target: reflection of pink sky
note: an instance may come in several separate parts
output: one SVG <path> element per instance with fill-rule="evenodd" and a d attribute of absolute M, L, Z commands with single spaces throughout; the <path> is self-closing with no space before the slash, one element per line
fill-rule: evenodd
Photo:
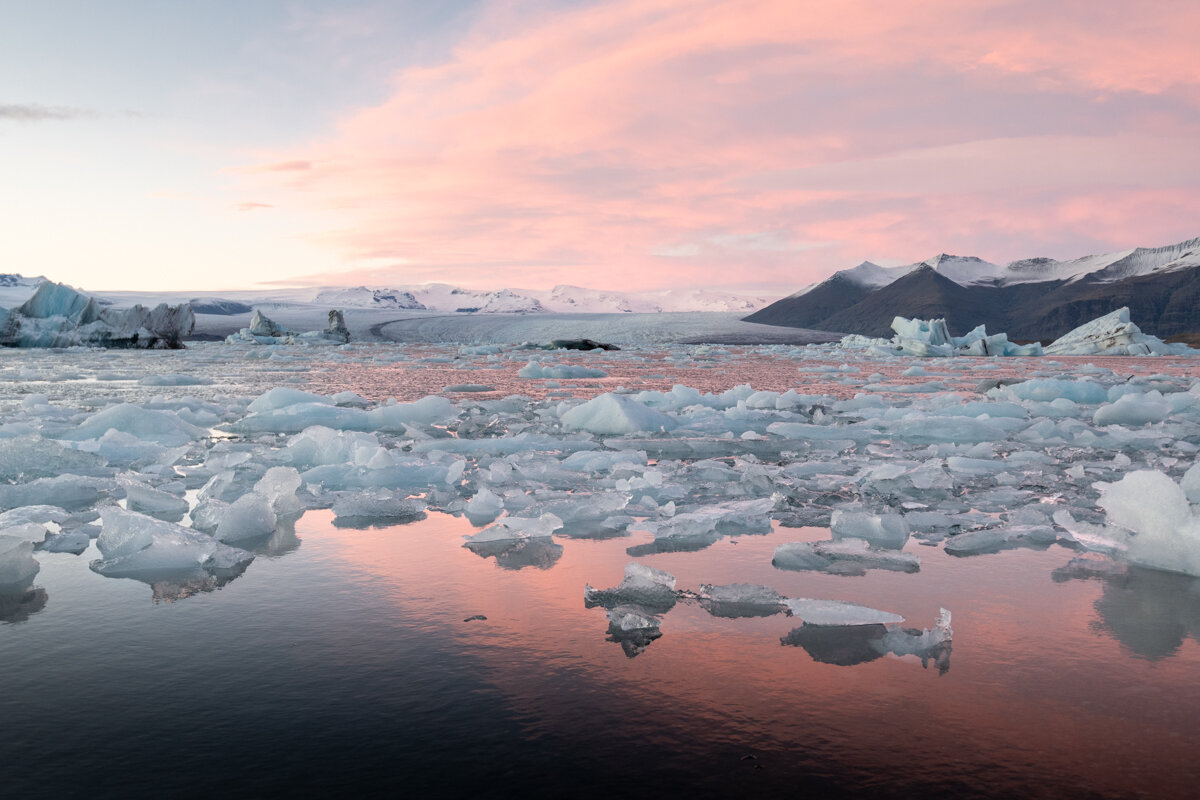
<path fill-rule="evenodd" d="M 1158 2 L 1120 9 L 1080 3 L 954 2 L 828 4 L 785 0 L 620 0 L 565 9 L 490 3 L 447 61 L 396 73 L 389 97 L 342 119 L 333 135 L 290 150 L 264 153 L 244 177 L 278 208 L 300 203 L 327 211 L 329 225 L 312 237 L 365 267 L 338 279 L 377 282 L 451 281 L 474 286 L 580 284 L 615 290 L 705 284 L 795 287 L 866 258 L 908 262 L 947 250 L 999 260 L 1036 255 L 1071 257 L 1097 250 L 1163 244 L 1198 234 L 1200 162 L 1195 146 L 1200 70 L 1192 34 L 1200 24 L 1200 9 L 1189 3 Z"/>
<path fill-rule="evenodd" d="M 598 542 L 561 539 L 564 557 L 549 570 L 507 571 L 461 547 L 461 535 L 473 530 L 465 521 L 442 517 L 385 531 L 336 531 L 316 514 L 304 520 L 307 538 L 335 539 L 330 550 L 393 600 L 396 611 L 414 624 L 459 637 L 465 652 L 535 735 L 579 723 L 581 709 L 557 695 L 565 675 L 584 686 L 569 697 L 661 721 L 665 730 L 682 723 L 696 728 L 670 734 L 701 741 L 732 737 L 761 744 L 763 751 L 800 749 L 828 754 L 830 770 L 840 763 L 912 770 L 927 761 L 929 773 L 993 761 L 1011 765 L 1016 775 L 1033 770 L 1079 778 L 1080 787 L 1183 797 L 1194 778 L 1191 742 L 1176 732 L 1189 726 L 1189 709 L 1196 709 L 1196 648 L 1189 641 L 1181 655 L 1151 665 L 1128 656 L 1114 640 L 1090 632 L 1099 583 L 1052 583 L 1048 572 L 1067 559 L 1064 551 L 1018 552 L 961 560 L 918 546 L 924 568 L 917 574 L 877 573 L 857 579 L 773 570 L 769 553 L 782 541 L 821 537 L 820 530 L 782 530 L 770 536 L 724 541 L 701 553 L 655 555 L 644 562 L 673 572 L 682 587 L 737 581 L 765 583 L 788 595 L 846 599 L 903 613 L 912 625 L 929 626 L 939 604 L 953 608 L 956 634 L 950 672 L 941 677 L 909 660 L 883 659 L 849 668 L 814 662 L 800 649 L 779 646 L 779 638 L 799 622 L 786 618 L 719 620 L 686 603 L 664 615 L 663 636 L 633 661 L 605 639 L 604 611 L 583 608 L 583 585 L 615 586 L 628 560 L 623 548 L 645 537 Z M 483 613 L 488 621 L 463 623 L 463 617 Z"/>
<path fill-rule="evenodd" d="M 756 353 L 754 348 L 730 346 L 730 355 L 696 356 L 681 364 L 663 360 L 663 350 L 639 351 L 647 360 L 630 359 L 627 354 L 534 353 L 527 357 L 550 363 L 598 367 L 608 373 L 604 378 L 549 380 L 519 378 L 516 372 L 525 364 L 523 352 L 494 370 L 485 357 L 456 357 L 457 346 L 408 345 L 405 350 L 418 356 L 455 357 L 450 363 L 424 363 L 416 370 L 408 362 L 374 365 L 368 370 L 336 364 L 313 364 L 310 388 L 328 394 L 349 389 L 373 401 L 393 397 L 402 401 L 413 401 L 432 394 L 445 394 L 460 403 L 519 395 L 535 399 L 557 396 L 589 397 L 621 387 L 633 390 L 669 391 L 677 384 L 716 394 L 738 385 L 749 384 L 753 389 L 848 398 L 860 393 L 872 373 L 880 373 L 883 383 L 902 386 L 934 382 L 972 398 L 981 380 L 1014 377 L 1032 377 L 1033 372 L 1046 371 L 1063 378 L 1087 378 L 1076 370 L 1089 363 L 1123 376 L 1146 376 L 1162 372 L 1200 379 L 1200 364 L 1190 357 L 1093 357 L 857 360 L 852 353 L 834 350 L 822 353 L 822 357 L 791 361 Z M 443 388 L 458 384 L 473 384 L 491 387 L 491 392 L 445 393 Z M 848 361 L 861 371 L 853 373 L 828 373 L 816 371 L 819 366 L 838 367 Z M 915 362 L 928 372 L 917 377 L 900 374 Z M 883 392 L 883 396 L 906 396 Z"/>

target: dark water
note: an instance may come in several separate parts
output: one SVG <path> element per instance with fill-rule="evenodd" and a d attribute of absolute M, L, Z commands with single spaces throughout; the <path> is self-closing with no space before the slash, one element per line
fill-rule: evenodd
<path fill-rule="evenodd" d="M 849 600 L 904 615 L 911 627 L 931 627 L 941 606 L 953 611 L 954 643 L 945 673 L 910 656 L 864 657 L 851 647 L 787 646 L 780 642 L 800 623 L 790 616 L 720 619 L 685 601 L 664 616 L 661 637 L 633 659 L 607 637 L 604 611 L 583 606 L 583 585 L 614 586 L 643 534 L 605 541 L 555 540 L 564 546 L 501 565 L 460 546 L 470 524 L 444 515 L 385 529 L 348 530 L 332 527 L 329 512 L 309 512 L 295 534 L 221 588 L 109 579 L 90 573 L 84 556 L 40 554 L 39 595 L 7 600 L 0 630 L 0 782 L 4 797 L 523 796 L 1191 797 L 1198 777 L 1195 734 L 1200 708 L 1200 589 L 1194 580 L 1139 570 L 1109 580 L 1069 577 L 1061 569 L 1073 555 L 1060 547 L 956 559 L 937 548 L 908 544 L 923 559 L 920 573 L 872 572 L 860 578 L 778 571 L 769 564 L 777 543 L 828 537 L 828 530 L 800 529 L 723 540 L 702 552 L 657 554 L 639 560 L 676 574 L 681 588 L 740 581 L 768 584 L 787 596 Z"/>

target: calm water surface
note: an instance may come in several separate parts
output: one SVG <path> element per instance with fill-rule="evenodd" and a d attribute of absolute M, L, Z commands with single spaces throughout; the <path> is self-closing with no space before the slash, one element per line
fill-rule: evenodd
<path fill-rule="evenodd" d="M 235 795 L 410 792 L 461 796 L 657 794 L 707 796 L 795 792 L 834 795 L 1187 797 L 1197 777 L 1193 731 L 1200 700 L 1200 591 L 1192 580 L 1140 571 L 1115 581 L 1052 578 L 1070 556 L 1059 548 L 957 559 L 920 545 L 920 574 L 877 572 L 854 578 L 774 570 L 770 554 L 781 541 L 824 538 L 828 531 L 803 528 L 724 540 L 703 552 L 658 554 L 642 560 L 677 575 L 680 587 L 739 581 L 769 584 L 785 595 L 844 599 L 898 612 L 916 627 L 930 627 L 941 605 L 955 612 L 953 650 L 945 673 L 910 656 L 862 659 L 851 650 L 807 650 L 780 643 L 798 621 L 784 616 L 722 620 L 685 601 L 664 616 L 661 637 L 634 659 L 607 638 L 604 611 L 583 607 L 583 584 L 616 585 L 632 547 L 650 536 L 570 543 L 535 566 L 510 570 L 461 546 L 470 524 L 441 514 L 403 526 L 348 531 L 332 527 L 330 512 L 308 512 L 287 540 L 222 588 L 170 602 L 180 586 L 103 578 L 86 570 L 94 555 L 40 555 L 45 606 L 22 623 L 0 627 L 2 758 L 7 796 Z"/>
<path fill-rule="evenodd" d="M 913 628 L 931 628 L 941 607 L 953 611 L 953 649 L 942 665 L 865 652 L 852 641 L 784 643 L 799 621 L 787 616 L 722 619 L 685 600 L 663 616 L 661 636 L 633 659 L 608 636 L 604 609 L 584 607 L 583 586 L 614 587 L 646 532 L 609 540 L 563 540 L 498 561 L 463 548 L 463 536 L 478 530 L 461 518 L 434 513 L 412 524 L 356 530 L 336 528 L 329 511 L 311 511 L 263 545 L 245 573 L 225 583 L 180 576 L 154 583 L 104 578 L 88 570 L 96 545 L 80 556 L 42 553 L 33 590 L 0 597 L 0 789 L 5 797 L 260 796 L 572 796 L 1193 797 L 1200 773 L 1195 750 L 1200 707 L 1200 581 L 1136 568 L 1118 577 L 1080 577 L 1063 570 L 1074 554 L 1058 546 L 958 559 L 910 540 L 922 560 L 919 574 L 872 571 L 859 578 L 776 570 L 770 556 L 783 541 L 828 539 L 829 529 L 776 529 L 768 535 L 725 538 L 703 551 L 644 555 L 637 560 L 673 573 L 682 588 L 738 582 L 765 584 L 788 596 L 847 600 L 901 614 Z M 565 382 L 519 381 L 513 363 L 458 365 L 433 348 L 408 351 L 408 363 L 365 370 L 331 360 L 311 366 L 293 383 L 325 392 L 351 388 L 367 397 L 412 399 L 460 382 L 492 385 L 481 397 L 558 392 L 586 395 L 616 387 L 669 388 L 675 381 L 713 392 L 746 381 L 758 388 L 850 395 L 856 387 L 754 355 L 679 367 L 659 357 L 612 362 L 607 379 Z M 1003 364 L 1003 368 L 903 378 L 893 364 L 885 378 L 894 382 L 943 380 L 953 389 L 1038 366 Z M 296 372 L 287 363 L 229 363 L 246 374 L 213 373 L 242 385 L 273 385 Z M 1085 360 L 1142 374 L 1195 369 L 1166 359 Z M 104 356 L 112 369 L 131 371 L 135 362 Z M 226 392 L 220 383 L 191 392 Z"/>

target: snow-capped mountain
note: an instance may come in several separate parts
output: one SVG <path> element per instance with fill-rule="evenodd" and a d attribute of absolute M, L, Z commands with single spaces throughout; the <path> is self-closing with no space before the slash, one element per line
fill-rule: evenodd
<path fill-rule="evenodd" d="M 774 303 L 747 317 L 746 321 L 877 336 L 886 333 L 894 316 L 947 319 L 953 329 L 968 329 L 983 321 L 991 330 L 1002 330 L 1023 338 L 1053 338 L 1086 321 L 1127 305 L 1140 326 L 1159 335 L 1200 331 L 1200 311 L 1194 299 L 1200 294 L 1200 237 L 1164 247 L 1137 248 L 1061 261 L 1048 258 L 1022 259 L 1002 267 L 976 258 L 941 254 L 923 262 L 887 269 L 866 261 Z"/>
<path fill-rule="evenodd" d="M 898 267 L 880 267 L 868 261 L 834 275 L 862 287 L 876 289 L 887 285 L 922 267 L 926 267 L 962 286 L 1001 286 L 1048 281 L 1076 281 L 1086 277 L 1099 282 L 1112 282 L 1165 270 L 1186 268 L 1200 258 L 1200 237 L 1176 244 L 1154 248 L 1137 248 L 1062 261 L 1041 257 L 1018 260 L 1002 266 L 978 258 L 940 254 L 924 261 Z M 819 283 L 801 290 L 795 297 L 823 284 Z"/>
<path fill-rule="evenodd" d="M 374 289 L 361 286 L 352 288 L 321 289 L 314 296 L 312 302 L 319 305 L 328 305 L 332 307 L 340 307 L 424 310 L 426 306 L 416 299 L 412 293 L 398 290 Z"/>

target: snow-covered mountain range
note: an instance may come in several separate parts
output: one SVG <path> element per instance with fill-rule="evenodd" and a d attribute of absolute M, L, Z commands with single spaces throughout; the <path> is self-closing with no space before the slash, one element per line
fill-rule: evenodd
<path fill-rule="evenodd" d="M 1048 258 L 1027 258 L 1001 266 L 977 258 L 940 254 L 922 262 L 896 267 L 882 267 L 869 262 L 839 272 L 751 314 L 745 321 L 876 336 L 885 334 L 895 316 L 946 319 L 955 330 L 966 331 L 983 321 L 991 330 L 1003 330 L 1025 339 L 1054 338 L 1088 320 L 1127 306 L 1140 326 L 1159 335 L 1200 331 L 1200 237 L 1175 244 L 1150 248 L 1142 247 L 1061 261 Z"/>
<path fill-rule="evenodd" d="M 1158 272 L 1167 272 L 1200 266 L 1200 237 L 1175 244 L 1156 248 L 1136 248 L 1061 261 L 1040 257 L 1018 260 L 1002 266 L 971 256 L 964 257 L 942 253 L 924 261 L 893 267 L 882 267 L 868 261 L 834 274 L 865 288 L 879 289 L 925 266 L 961 286 L 1002 286 L 1049 281 L 1077 281 L 1088 278 L 1096 282 L 1107 283 Z M 817 287 L 820 282 L 801 290 L 792 296 L 800 296 Z"/>

